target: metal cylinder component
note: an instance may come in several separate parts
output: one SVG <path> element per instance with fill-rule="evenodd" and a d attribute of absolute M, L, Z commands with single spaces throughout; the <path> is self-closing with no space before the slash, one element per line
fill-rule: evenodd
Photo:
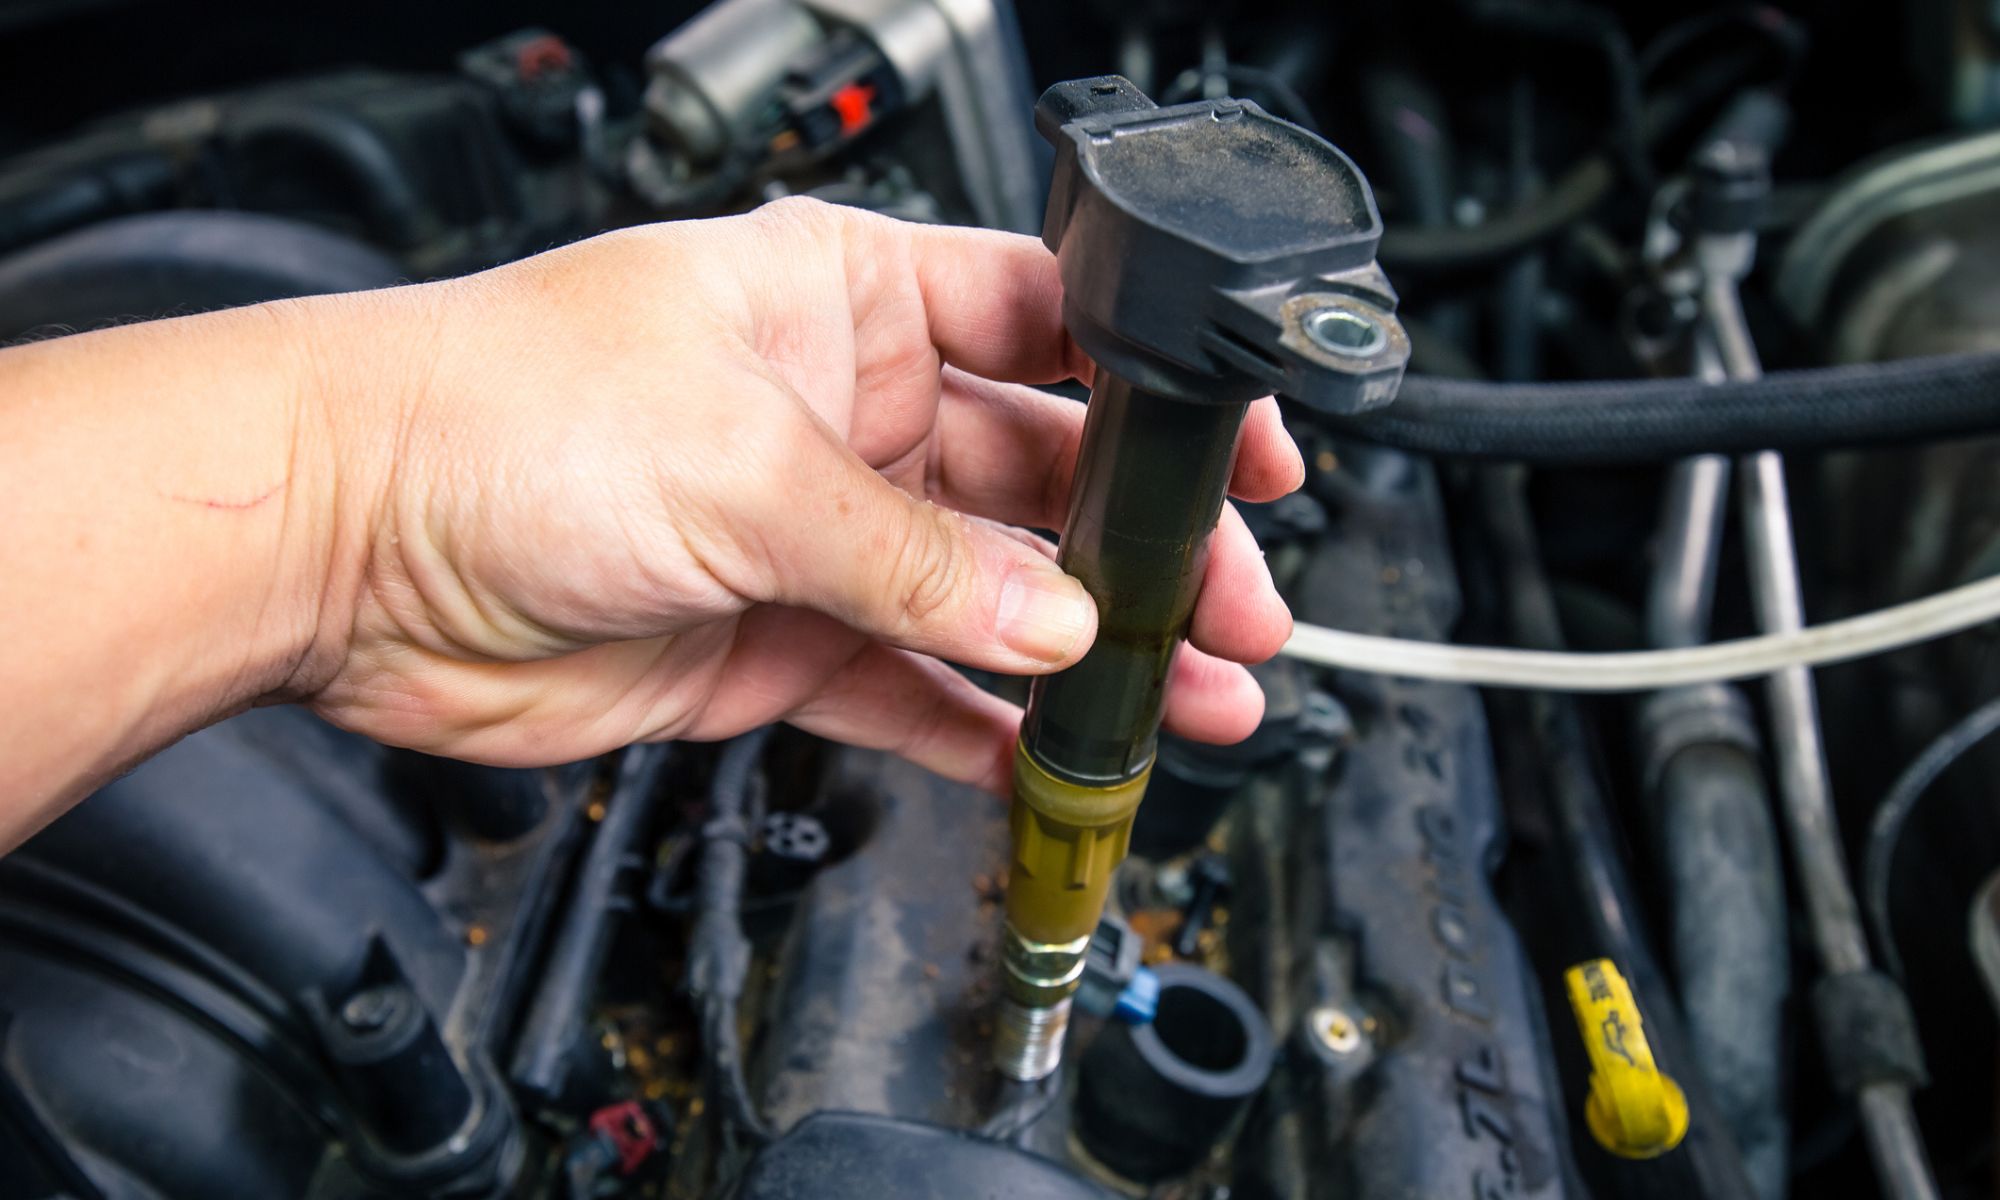
<path fill-rule="evenodd" d="M 1725 519 L 1732 465 L 1726 456 L 1710 455 L 1678 461 L 1669 471 L 1660 542 L 1660 559 L 1649 588 L 1646 618 L 1650 644 L 1662 648 L 1697 645 L 1706 639 Z"/>
<path fill-rule="evenodd" d="M 1790 824 L 1797 869 L 1808 904 L 1808 919 L 1825 968 L 1834 973 L 1867 969 L 1870 958 L 1832 809 L 1826 757 L 1810 669 L 1795 666 L 1770 677 L 1766 682 L 1784 811 Z M 1783 462 L 1776 452 L 1762 452 L 1745 460 L 1743 504 L 1752 588 L 1760 627 L 1766 632 L 1795 632 L 1805 625 Z"/>
<path fill-rule="evenodd" d="M 646 61 L 651 80 L 646 95 L 647 118 L 653 131 L 696 163 L 719 161 L 756 118 L 758 108 L 794 62 L 822 40 L 825 32 L 810 10 L 792 0 L 733 0 L 711 6 L 649 50 Z"/>
<path fill-rule="evenodd" d="M 1073 995 L 1085 969 L 1090 940 L 1088 935 L 1065 941 L 1045 942 L 1029 940 L 1010 925 L 1002 952 L 1004 966 L 1008 974 L 1008 996 L 1027 1004 L 1052 1005 L 1066 1000 Z"/>
<path fill-rule="evenodd" d="M 995 1067 L 1004 1077 L 1024 1082 L 1043 1079 L 1052 1074 L 1059 1065 L 1063 1040 L 1066 1035 L 1072 1003 L 1069 998 L 1042 1005 L 1024 1004 L 1004 995 L 996 1010 L 993 1054 Z"/>
<path fill-rule="evenodd" d="M 1082 1061 L 1076 1114 L 1078 1139 L 1093 1158 L 1120 1175 L 1140 1183 L 1152 1183 L 1185 1173 L 1200 1163 L 1232 1129 L 1236 1118 L 1269 1077 L 1274 1057 L 1274 1036 L 1262 1013 L 1239 987 L 1215 974 L 1183 963 L 1158 968 L 1160 991 L 1157 1017 L 1149 1024 L 1110 1026 L 1092 1042 Z"/>

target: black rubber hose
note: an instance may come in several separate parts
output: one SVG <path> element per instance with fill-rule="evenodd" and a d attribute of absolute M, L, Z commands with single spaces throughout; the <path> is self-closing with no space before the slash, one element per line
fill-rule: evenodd
<path fill-rule="evenodd" d="M 1534 201 L 1502 213 L 1487 222 L 1471 226 L 1391 226 L 1384 231 L 1377 258 L 1393 271 L 1467 270 L 1499 263 L 1554 237 L 1589 214 L 1610 193 L 1618 174 L 1609 156 L 1590 157 L 1569 170 Z"/>
<path fill-rule="evenodd" d="M 1404 230 L 1414 231 L 1446 226 L 1450 223 L 1456 161 L 1445 101 L 1433 81 L 1419 72 L 1392 62 L 1371 67 L 1363 76 L 1360 99 L 1369 134 L 1381 158 L 1369 164 L 1370 178 L 1397 197 L 1401 223 L 1384 233 L 1386 238 Z"/>
<path fill-rule="evenodd" d="M 1274 114 L 1312 132 L 1321 132 L 1310 108 L 1295 88 L 1275 72 L 1243 63 L 1224 63 L 1211 67 L 1192 68 L 1178 75 L 1159 96 L 1158 103 L 1163 107 L 1187 102 L 1198 97 L 1206 77 L 1219 77 L 1234 90 L 1231 94 L 1251 93 L 1253 100 L 1260 91 Z"/>
<path fill-rule="evenodd" d="M 1552 40 L 1578 43 L 1600 57 L 1608 94 L 1605 99 L 1610 111 L 1610 152 L 1643 192 L 1652 190 L 1651 169 L 1646 157 L 1647 125 L 1637 55 L 1619 17 L 1594 5 L 1563 0 L 1478 0 L 1471 9 L 1477 17 L 1499 29 L 1511 29 Z"/>
<path fill-rule="evenodd" d="M 569 907 L 542 971 L 542 979 L 517 1042 L 513 1072 L 516 1087 L 548 1104 L 568 1097 L 577 1047 L 584 1039 L 602 971 L 621 917 L 632 908 L 632 893 L 643 880 L 643 867 L 649 860 L 643 844 L 661 800 L 660 782 L 671 752 L 667 745 L 639 745 L 627 749 L 571 894 Z"/>
<path fill-rule="evenodd" d="M 1822 450 L 1948 439 L 2000 431 L 2000 353 L 1977 353 L 1771 373 L 1759 381 L 1710 384 L 1684 379 L 1507 384 L 1417 376 L 1407 377 L 1396 402 L 1381 410 L 1352 416 L 1309 415 L 1335 434 L 1425 455 L 1561 465 L 1664 461 L 1700 454 Z"/>
<path fill-rule="evenodd" d="M 257 104 L 231 109 L 217 135 L 239 174 L 294 175 L 302 168 L 320 168 L 344 186 L 374 239 L 406 251 L 429 235 L 423 198 L 379 130 L 346 111 L 302 105 Z M 0 186 L 0 251 L 10 251 L 104 219 L 168 207 L 184 189 L 184 164 L 174 155 L 153 149 L 117 152 L 10 187 Z"/>
<path fill-rule="evenodd" d="M 1790 1133 L 1785 1092 L 1786 1063 L 1785 1018 L 1790 986 L 1784 890 L 1770 794 L 1760 760 L 1744 746 L 1721 740 L 1689 743 L 1664 763 L 1656 788 L 1663 838 L 1658 852 L 1669 884 L 1673 960 L 1685 1015 L 1691 1058 L 1702 1070 L 1716 1106 L 1734 1136 L 1756 1195 L 1771 1200 L 1785 1194 Z"/>
<path fill-rule="evenodd" d="M 756 770 L 772 729 L 765 727 L 739 736 L 723 746 L 712 781 L 696 885 L 697 917 L 689 948 L 686 985 L 699 1014 L 710 1087 L 724 1117 L 756 1143 L 770 1141 L 774 1131 L 759 1114 L 746 1079 L 737 1024 L 737 1009 L 749 971 L 751 947 L 740 920 L 751 830 L 752 789 Z"/>
<path fill-rule="evenodd" d="M 1642 84 L 1653 77 L 1663 66 L 1697 44 L 1731 28 L 1748 32 L 1760 38 L 1780 58 L 1780 81 L 1787 84 L 1795 78 L 1804 58 L 1806 42 L 1804 27 L 1770 4 L 1754 3 L 1703 11 L 1673 24 L 1654 37 L 1639 54 L 1635 66 Z"/>
<path fill-rule="evenodd" d="M 1564 233 L 1595 210 L 1612 192 L 1623 160 L 1635 158 L 1631 136 L 1622 136 L 1617 151 L 1601 151 L 1579 160 L 1533 199 L 1471 227 L 1391 223 L 1385 230 L 1378 251 L 1378 261 L 1393 274 L 1454 272 L 1493 267 Z M 1651 149 L 1739 85 L 1742 63 L 1720 55 L 1698 77 L 1646 103 L 1637 120 L 1637 143 Z M 1631 69 L 1614 44 L 1610 58 L 1615 73 Z M 1642 178 L 1649 168 L 1643 160 L 1622 164 Z"/>

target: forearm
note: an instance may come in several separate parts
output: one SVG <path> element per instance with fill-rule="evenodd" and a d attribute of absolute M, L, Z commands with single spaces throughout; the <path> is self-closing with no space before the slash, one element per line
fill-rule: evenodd
<path fill-rule="evenodd" d="M 343 538 L 329 414 L 322 397 L 330 344 L 313 325 L 334 320 L 345 300 L 269 306 L 111 330 L 0 350 L 0 643 L 0 686 L 11 701 L 0 731 L 0 852 L 41 826 L 73 801 L 147 753 L 214 719 L 289 688 L 318 654 L 324 598 L 336 590 Z"/>

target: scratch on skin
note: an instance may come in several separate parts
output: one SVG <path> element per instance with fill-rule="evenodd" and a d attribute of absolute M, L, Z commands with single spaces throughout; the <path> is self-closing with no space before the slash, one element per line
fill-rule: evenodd
<path fill-rule="evenodd" d="M 282 491 L 288 483 L 288 479 L 282 479 L 260 494 L 246 499 L 222 498 L 183 495 L 174 493 L 163 493 L 167 498 L 178 502 L 212 509 L 228 511 L 242 511 L 254 509 Z"/>

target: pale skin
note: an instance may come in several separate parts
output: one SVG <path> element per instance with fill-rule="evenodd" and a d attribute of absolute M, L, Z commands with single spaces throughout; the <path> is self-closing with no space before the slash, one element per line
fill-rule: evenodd
<path fill-rule="evenodd" d="M 186 733 L 258 703 L 296 702 L 384 743 L 518 767 L 576 760 L 641 740 L 720 739 L 775 720 L 842 742 L 888 750 L 956 780 L 1004 793 L 1020 712 L 944 664 L 1036 675 L 1074 663 L 1095 634 L 1096 608 L 1029 529 L 1061 526 L 1084 409 L 1030 386 L 1089 376 L 1091 365 L 1063 332 L 1054 260 L 1030 237 L 903 224 L 810 202 L 787 200 L 745 217 L 627 229 L 462 280 L 275 304 L 112 329 L 0 350 L 0 631 L 0 851 L 13 846 L 115 774 Z M 1167 727 L 1202 741 L 1237 741 L 1256 727 L 1263 699 L 1242 665 L 1275 654 L 1291 624 L 1248 529 L 1227 510 L 1170 694 Z M 1299 486 L 1303 467 L 1271 400 L 1252 406 L 1231 483 L 1236 498 L 1269 501 Z"/>

